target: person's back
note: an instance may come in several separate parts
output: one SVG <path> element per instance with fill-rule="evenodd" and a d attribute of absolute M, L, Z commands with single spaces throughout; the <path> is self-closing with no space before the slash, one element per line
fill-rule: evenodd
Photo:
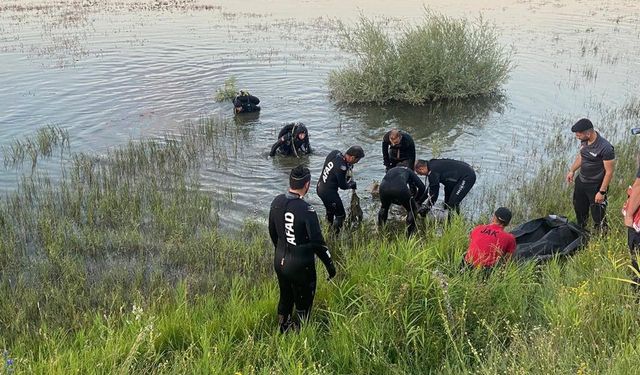
<path fill-rule="evenodd" d="M 381 207 L 378 213 L 378 226 L 385 225 L 388 215 L 388 211 L 391 204 L 397 204 L 403 206 L 407 212 L 406 223 L 407 221 L 407 235 L 413 234 L 416 229 L 415 216 L 418 211 L 418 204 L 422 202 L 416 202 L 415 196 L 419 197 L 424 196 L 425 186 L 414 171 L 404 166 L 397 166 L 388 170 L 380 184 L 379 191 L 379 195 L 381 202 Z"/>
<path fill-rule="evenodd" d="M 444 158 L 442 159 L 433 159 L 429 160 L 429 168 L 431 172 L 429 176 L 430 185 L 433 179 L 434 182 L 445 184 L 450 183 L 456 183 L 461 178 L 471 175 L 475 176 L 475 172 L 471 166 L 467 163 L 462 161 Z"/>
<path fill-rule="evenodd" d="M 516 248 L 515 237 L 510 233 L 504 231 L 505 226 L 511 221 L 511 213 L 508 209 L 501 207 L 495 212 L 492 224 L 476 226 L 472 231 L 470 235 L 470 244 L 464 258 L 466 263 L 475 267 L 491 268 L 503 257 L 512 255 Z"/>
<path fill-rule="evenodd" d="M 348 187 L 346 176 L 348 170 L 350 166 L 344 161 L 344 155 L 338 150 L 333 150 L 326 158 L 317 186 L 317 192 L 319 193 L 331 191 L 336 191 L 337 193 L 338 188 L 345 190 L 349 188 Z"/>

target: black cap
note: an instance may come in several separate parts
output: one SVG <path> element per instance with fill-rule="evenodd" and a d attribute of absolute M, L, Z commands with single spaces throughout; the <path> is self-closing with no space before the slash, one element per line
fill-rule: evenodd
<path fill-rule="evenodd" d="M 510 222 L 512 217 L 512 213 L 511 212 L 508 208 L 504 207 L 500 207 L 495 211 L 494 216 L 507 226 Z"/>
<path fill-rule="evenodd" d="M 302 165 L 299 165 L 291 170 L 289 182 L 291 188 L 296 189 L 300 189 L 304 187 L 305 183 L 307 183 L 311 178 L 310 170 Z"/>
<path fill-rule="evenodd" d="M 351 146 L 346 152 L 347 155 L 350 155 L 359 159 L 363 158 L 365 155 L 364 151 L 363 150 L 360 146 Z"/>
<path fill-rule="evenodd" d="M 576 132 L 582 132 L 591 129 L 593 129 L 593 125 L 591 121 L 588 119 L 584 118 L 579 120 L 572 126 L 571 131 L 575 133 Z"/>

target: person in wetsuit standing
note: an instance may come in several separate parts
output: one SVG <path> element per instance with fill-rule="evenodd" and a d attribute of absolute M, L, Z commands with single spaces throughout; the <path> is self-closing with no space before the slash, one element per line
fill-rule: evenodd
<path fill-rule="evenodd" d="M 436 202 L 439 194 L 440 184 L 444 185 L 445 197 L 445 206 L 449 211 L 449 215 L 454 209 L 456 213 L 460 213 L 460 204 L 475 183 L 476 179 L 476 174 L 472 167 L 468 164 L 464 162 L 450 159 L 432 159 L 428 161 L 422 160 L 416 161 L 415 170 L 418 175 L 427 176 L 428 186 L 424 196 L 419 200 L 425 202 L 425 206 L 420 209 L 419 213 L 425 215 Z"/>
<path fill-rule="evenodd" d="M 260 105 L 259 107 L 260 100 L 258 97 L 251 95 L 248 91 L 244 90 L 240 90 L 239 92 L 233 100 L 235 114 L 257 112 L 261 110 Z"/>
<path fill-rule="evenodd" d="M 324 263 L 330 278 L 334 278 L 336 271 L 329 250 L 323 238 L 318 218 L 314 208 L 303 199 L 309 189 L 311 177 L 309 169 L 299 165 L 291 171 L 290 175 L 288 192 L 277 196 L 272 202 L 269 217 L 269 234 L 275 249 L 274 266 L 278 281 L 280 296 L 277 310 L 279 327 L 282 333 L 308 319 L 315 295 L 316 281 L 315 255 Z M 292 318 L 294 306 L 298 317 L 298 322 L 294 322 Z"/>
<path fill-rule="evenodd" d="M 567 183 L 573 182 L 575 172 L 580 168 L 580 173 L 575 179 L 575 186 L 573 196 L 573 204 L 578 224 L 585 229 L 590 211 L 596 230 L 607 230 L 607 224 L 605 216 L 607 201 L 606 197 L 609 185 L 614 173 L 615 161 L 614 147 L 594 129 L 590 119 L 581 119 L 572 126 L 571 130 L 581 142 L 579 153 L 570 168 L 566 178 Z"/>
<path fill-rule="evenodd" d="M 415 197 L 423 197 L 426 189 L 425 186 L 415 172 L 408 168 L 403 166 L 397 166 L 389 170 L 381 181 L 379 188 L 381 207 L 378 213 L 378 226 L 383 226 L 388 217 L 389 208 L 391 204 L 397 204 L 403 206 L 407 212 L 407 216 L 406 220 L 407 226 L 407 235 L 409 236 L 414 233 L 416 228 L 415 217 L 418 211 L 418 204 L 423 203 L 420 201 L 416 202 Z"/>
<path fill-rule="evenodd" d="M 364 157 L 364 150 L 359 146 L 351 146 L 344 155 L 338 149 L 330 152 L 325 161 L 317 186 L 317 193 L 324 205 L 326 210 L 326 218 L 331 225 L 334 233 L 338 235 L 346 216 L 346 212 L 338 192 L 338 188 L 345 190 L 350 189 L 356 189 L 356 182 L 346 176 L 351 172 L 351 167 Z"/>
<path fill-rule="evenodd" d="M 415 151 L 415 145 L 413 139 L 408 133 L 396 129 L 392 129 L 384 135 L 382 143 L 382 151 L 384 164 L 387 171 L 394 167 L 399 165 L 407 167 L 413 170 L 416 156 Z"/>
<path fill-rule="evenodd" d="M 274 143 L 271 149 L 270 154 L 271 158 L 278 153 L 284 156 L 296 156 L 310 153 L 311 149 L 309 139 L 308 131 L 306 127 L 303 123 L 298 122 L 285 125 L 278 134 L 278 141 Z"/>

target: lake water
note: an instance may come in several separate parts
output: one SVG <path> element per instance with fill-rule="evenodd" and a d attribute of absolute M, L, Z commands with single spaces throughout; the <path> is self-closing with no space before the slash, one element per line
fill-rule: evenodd
<path fill-rule="evenodd" d="M 360 144 L 368 155 L 353 170 L 362 191 L 384 175 L 380 143 L 383 133 L 396 126 L 413 134 L 419 158 L 428 158 L 435 154 L 467 161 L 478 169 L 478 188 L 472 190 L 469 201 L 482 201 L 482 188 L 504 181 L 533 148 L 544 146 L 545 134 L 555 132 L 553 117 L 562 116 L 571 119 L 597 116 L 598 107 L 619 105 L 637 93 L 640 82 L 640 5 L 636 0 L 596 1 L 507 0 L 501 1 L 430 1 L 425 3 L 431 10 L 455 17 L 482 17 L 493 22 L 501 33 L 500 42 L 512 50 L 515 67 L 500 99 L 480 100 L 452 105 L 410 106 L 342 106 L 329 99 L 327 73 L 348 63 L 351 55 L 337 48 L 336 19 L 352 24 L 361 14 L 415 23 L 423 16 L 423 1 L 230 1 L 26 1 L 3 0 L 0 6 L 0 147 L 52 123 L 70 131 L 72 151 L 90 151 L 100 154 L 129 141 L 178 132 L 188 122 L 209 116 L 232 118 L 231 104 L 214 102 L 215 91 L 231 76 L 236 76 L 239 88 L 246 88 L 261 99 L 263 109 L 258 117 L 236 121 L 228 137 L 228 160 L 224 163 L 206 163 L 201 172 L 202 189 L 219 199 L 222 226 L 234 225 L 249 216 L 264 220 L 272 197 L 285 189 L 290 168 L 303 160 L 312 169 L 314 185 L 326 155 L 333 149 L 346 150 L 351 144 Z M 283 123 L 302 120 L 309 128 L 314 154 L 302 160 L 268 159 L 267 153 Z M 0 173 L 0 191 L 14 190 L 20 172 L 5 170 Z M 53 164 L 47 172 L 56 177 L 60 169 Z M 309 200 L 319 203 L 313 188 Z M 566 122 L 566 137 L 573 137 Z"/>

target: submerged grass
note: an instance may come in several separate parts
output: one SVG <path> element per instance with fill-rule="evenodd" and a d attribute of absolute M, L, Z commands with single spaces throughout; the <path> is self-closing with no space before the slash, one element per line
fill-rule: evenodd
<path fill-rule="evenodd" d="M 221 235 L 216 229 L 211 197 L 198 190 L 197 171 L 203 158 L 220 158 L 217 136 L 226 126 L 218 121 L 204 121 L 176 137 L 133 143 L 98 157 L 86 154 L 75 155 L 64 180 L 55 184 L 41 176 L 26 176 L 19 190 L 0 202 L 0 344 L 11 358 L 13 373 L 194 373 L 291 374 L 512 373 L 590 373 L 635 374 L 640 347 L 640 311 L 629 284 L 619 281 L 631 277 L 624 233 L 616 211 L 624 198 L 621 187 L 634 178 L 637 143 L 633 140 L 617 141 L 618 163 L 609 214 L 612 230 L 609 236 L 594 237 L 586 249 L 569 259 L 558 259 L 542 265 L 507 263 L 489 275 L 458 270 L 472 224 L 457 218 L 448 226 L 424 222 L 422 234 L 406 240 L 404 232 L 390 225 L 376 236 L 367 222 L 329 244 L 338 266 L 338 278 L 326 283 L 321 269 L 312 321 L 297 334 L 279 335 L 276 326 L 277 287 L 272 269 L 272 249 L 264 227 L 249 222 L 236 237 Z M 542 214 L 571 212 L 568 187 L 561 179 L 565 154 L 550 157 L 535 179 L 512 187 L 514 212 L 530 217 Z M 610 119 L 633 115 L 633 103 Z M 566 142 L 558 141 L 551 147 L 566 148 Z"/>
<path fill-rule="evenodd" d="M 231 100 L 237 95 L 238 89 L 236 85 L 236 81 L 237 81 L 235 77 L 231 77 L 226 79 L 222 87 L 218 88 L 216 92 L 215 97 L 216 102 L 220 102 L 224 101 Z"/>
<path fill-rule="evenodd" d="M 498 42 L 498 34 L 493 26 L 481 18 L 475 21 L 451 18 L 427 11 L 423 23 L 416 26 L 404 25 L 399 35 L 392 35 L 384 22 L 362 17 L 356 26 L 343 28 L 343 48 L 355 54 L 355 61 L 353 65 L 331 73 L 329 77 L 329 87 L 332 97 L 341 103 L 363 103 L 368 102 L 385 103 L 395 101 L 417 104 L 446 99 L 460 99 L 495 94 L 506 80 L 512 67 L 510 54 Z"/>

